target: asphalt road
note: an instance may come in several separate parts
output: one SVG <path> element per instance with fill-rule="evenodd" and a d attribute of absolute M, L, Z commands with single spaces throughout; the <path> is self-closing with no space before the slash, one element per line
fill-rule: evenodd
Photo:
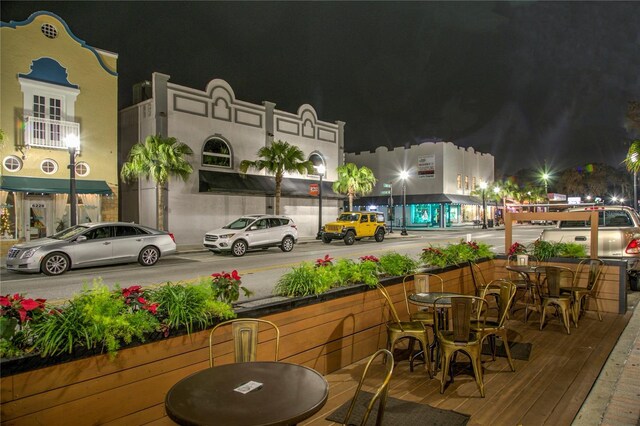
<path fill-rule="evenodd" d="M 301 240 L 291 253 L 283 253 L 277 248 L 250 252 L 240 258 L 229 255 L 215 255 L 198 247 L 179 247 L 179 254 L 161 259 L 154 267 L 142 267 L 136 263 L 123 265 L 73 270 L 55 278 L 39 274 L 23 274 L 0 269 L 0 294 L 22 293 L 34 298 L 44 298 L 50 300 L 65 300 L 85 286 L 91 286 L 95 280 L 100 280 L 109 287 L 137 285 L 145 286 L 170 282 L 197 280 L 216 272 L 238 270 L 242 278 L 242 285 L 254 292 L 252 299 L 270 296 L 277 279 L 302 261 L 313 261 L 328 254 L 334 258 L 358 258 L 365 255 L 380 256 L 386 252 L 393 251 L 418 257 L 422 249 L 434 245 L 445 245 L 450 242 L 457 242 L 471 234 L 471 239 L 491 245 L 496 253 L 504 253 L 504 232 L 501 228 L 484 230 L 475 228 L 440 231 L 411 231 L 410 235 L 401 237 L 397 231 L 380 243 L 367 239 L 357 242 L 352 246 L 346 246 L 340 242 L 334 242 L 328 245 L 312 239 Z M 535 240 L 543 228 L 539 226 L 514 227 L 513 240 L 526 244 Z"/>

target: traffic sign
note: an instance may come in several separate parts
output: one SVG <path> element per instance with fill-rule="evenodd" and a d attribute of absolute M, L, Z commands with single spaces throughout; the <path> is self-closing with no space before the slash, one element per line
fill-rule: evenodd
<path fill-rule="evenodd" d="M 314 196 L 318 196 L 319 194 L 319 185 L 317 184 L 309 184 L 309 195 Z"/>
<path fill-rule="evenodd" d="M 383 183 L 383 188 L 392 188 L 392 184 L 390 183 Z"/>
<path fill-rule="evenodd" d="M 389 195 L 392 193 L 388 190 L 384 190 L 379 194 L 384 195 Z"/>

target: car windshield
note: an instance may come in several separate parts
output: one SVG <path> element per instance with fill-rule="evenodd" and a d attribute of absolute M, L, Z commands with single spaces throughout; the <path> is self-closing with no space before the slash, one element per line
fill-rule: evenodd
<path fill-rule="evenodd" d="M 62 240 L 74 237 L 80 234 L 90 228 L 84 225 L 78 225 L 73 227 L 66 229 L 58 233 L 51 235 L 49 238 Z"/>
<path fill-rule="evenodd" d="M 338 221 L 358 221 L 359 219 L 359 215 L 357 214 L 341 214 L 338 219 Z"/>
<path fill-rule="evenodd" d="M 256 220 L 255 218 L 247 218 L 243 217 L 236 220 L 227 225 L 224 226 L 223 229 L 244 229 Z"/>

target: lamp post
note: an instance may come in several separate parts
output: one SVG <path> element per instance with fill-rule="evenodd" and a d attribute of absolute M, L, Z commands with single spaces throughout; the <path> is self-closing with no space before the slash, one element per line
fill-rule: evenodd
<path fill-rule="evenodd" d="M 545 190 L 545 195 L 548 199 L 548 180 L 550 176 L 549 175 L 546 171 L 542 174 L 542 178 L 544 182 Z"/>
<path fill-rule="evenodd" d="M 70 173 L 70 188 L 69 192 L 70 214 L 70 226 L 74 226 L 77 225 L 77 197 L 76 192 L 75 163 L 76 152 L 79 147 L 79 139 L 77 135 L 73 134 L 68 134 L 65 139 L 65 143 L 68 149 L 70 156 L 70 161 L 68 166 Z"/>
<path fill-rule="evenodd" d="M 633 210 L 637 210 L 638 205 L 637 186 L 637 171 L 634 164 L 633 177 Z M 637 153 L 633 153 L 630 158 L 632 163 L 636 163 L 638 159 L 638 155 Z"/>
<path fill-rule="evenodd" d="M 486 210 L 486 192 L 487 186 L 488 186 L 486 182 L 482 181 L 479 186 L 482 190 L 483 213 L 483 220 L 482 229 L 487 229 Z"/>
<path fill-rule="evenodd" d="M 400 177 L 402 181 L 402 195 L 403 199 L 402 212 L 402 226 L 401 235 L 405 236 L 408 235 L 406 228 L 406 180 L 408 176 L 408 172 L 407 171 L 403 171 L 400 173 Z"/>
<path fill-rule="evenodd" d="M 494 195 L 494 199 L 496 206 L 495 210 L 494 219 L 496 220 L 496 224 L 493 225 L 495 226 L 499 226 L 500 222 L 498 219 L 498 215 L 499 209 L 497 205 L 497 198 L 499 197 L 500 193 L 500 189 L 497 185 L 493 189 Z M 501 218 L 504 219 L 504 213 L 503 211 Z"/>
<path fill-rule="evenodd" d="M 326 171 L 324 164 L 320 164 L 315 167 L 319 176 L 319 193 L 318 191 L 319 199 L 319 218 L 318 231 L 316 239 L 322 239 L 322 187 L 323 177 Z"/>

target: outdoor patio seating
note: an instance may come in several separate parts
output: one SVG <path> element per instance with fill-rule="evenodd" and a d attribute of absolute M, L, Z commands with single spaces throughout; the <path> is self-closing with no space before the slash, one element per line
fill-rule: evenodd
<path fill-rule="evenodd" d="M 595 296 L 600 278 L 605 265 L 604 261 L 600 259 L 584 259 L 579 264 L 577 268 L 572 286 L 560 286 L 560 294 L 571 294 L 573 301 L 573 316 L 577 328 L 577 322 L 580 316 L 586 308 L 587 300 L 589 297 L 593 298 L 595 307 L 599 320 L 602 321 L 602 316 L 599 309 L 598 302 Z M 586 278 L 586 286 L 578 286 L 582 278 Z"/>

